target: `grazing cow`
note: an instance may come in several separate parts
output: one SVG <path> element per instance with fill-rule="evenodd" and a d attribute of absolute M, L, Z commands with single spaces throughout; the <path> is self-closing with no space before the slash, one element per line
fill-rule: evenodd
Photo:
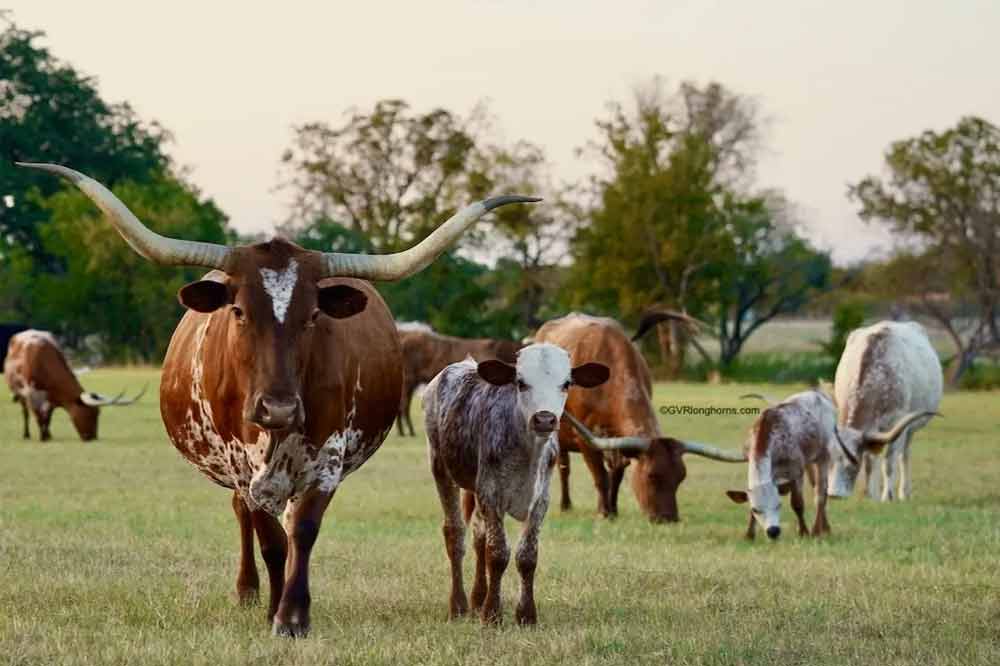
<path fill-rule="evenodd" d="M 604 364 L 612 369 L 611 379 L 597 391 L 570 391 L 565 411 L 600 436 L 591 436 L 576 428 L 567 420 L 560 429 L 560 470 L 563 511 L 571 507 L 569 492 L 569 452 L 576 451 L 581 454 L 593 477 L 598 496 L 598 512 L 604 516 L 617 514 L 617 498 L 625 467 L 631 461 L 635 462 L 632 478 L 633 491 L 641 508 L 651 520 L 658 522 L 678 522 L 677 490 L 686 475 L 682 454 L 692 453 L 727 462 L 743 462 L 745 457 L 662 436 L 652 398 L 651 372 L 641 354 L 618 323 L 611 319 L 574 313 L 545 323 L 536 333 L 535 340 L 559 345 L 569 352 L 575 364 L 590 359 Z M 607 461 L 609 469 L 605 468 L 605 451 L 609 450 Z"/>
<path fill-rule="evenodd" d="M 34 414 L 39 428 L 41 441 L 51 440 L 50 423 L 53 410 L 59 406 L 67 411 L 82 441 L 97 439 L 99 408 L 103 406 L 125 406 L 133 403 L 143 395 L 145 388 L 131 400 L 122 400 L 122 394 L 112 399 L 93 392 L 84 391 L 76 375 L 70 367 L 58 343 L 49 332 L 30 329 L 16 334 L 10 339 L 7 356 L 4 362 L 4 374 L 15 401 L 21 404 L 24 424 L 23 437 L 29 439 L 29 411 Z"/>
<path fill-rule="evenodd" d="M 15 334 L 29 329 L 29 326 L 21 324 L 0 324 L 0 371 L 2 371 L 6 356 L 10 339 Z"/>
<path fill-rule="evenodd" d="M 426 324 L 417 322 L 397 323 L 404 363 L 404 376 L 403 393 L 397 427 L 400 436 L 406 436 L 404 425 L 408 425 L 409 435 L 414 436 L 410 407 L 413 395 L 419 386 L 428 382 L 450 364 L 460 361 L 469 356 L 478 361 L 496 358 L 512 364 L 521 345 L 513 341 L 487 338 L 467 339 L 439 334 Z"/>
<path fill-rule="evenodd" d="M 516 554 L 516 563 L 523 587 L 515 618 L 519 624 L 536 624 L 537 616 L 532 588 L 538 553 L 538 534 L 548 506 L 549 480 L 559 450 L 555 434 L 571 385 L 589 389 L 608 379 L 608 367 L 593 362 L 571 368 L 569 353 L 553 344 L 533 344 L 519 351 L 515 367 L 497 359 L 476 363 L 472 358 L 448 366 L 428 384 L 423 401 L 430 462 L 444 514 L 443 534 L 451 568 L 450 618 L 456 618 L 469 610 L 462 577 L 465 529 L 459 494 L 464 489 L 465 519 L 472 520 L 477 569 L 471 594 L 473 610 L 480 610 L 483 624 L 501 622 L 501 579 L 510 558 L 503 521 L 508 514 L 525 524 Z"/>
<path fill-rule="evenodd" d="M 835 457 L 833 472 L 829 481 L 829 495 L 838 497 L 849 496 L 853 491 L 861 460 L 865 462 L 868 476 L 867 491 L 871 498 L 879 496 L 879 480 L 872 468 L 877 457 L 881 455 L 881 501 L 893 500 L 898 465 L 900 469 L 899 498 L 908 499 L 911 493 L 910 446 L 913 432 L 927 423 L 925 419 L 916 420 L 887 448 L 881 443 L 858 439 L 860 433 L 887 428 L 908 412 L 935 413 L 942 397 L 943 381 L 941 364 L 922 326 L 915 322 L 896 322 L 886 321 L 853 331 L 849 336 L 835 375 L 834 395 L 839 414 L 839 432 L 842 441 L 841 454 Z"/>
<path fill-rule="evenodd" d="M 282 239 L 235 247 L 165 238 L 147 229 L 112 193 L 95 181 L 67 168 L 51 165 L 29 165 L 67 177 L 94 201 L 133 249 L 150 261 L 168 265 L 193 265 L 214 269 L 205 278 L 181 288 L 178 299 L 188 309 L 174 333 L 164 361 L 161 385 L 161 412 L 169 438 L 181 454 L 214 482 L 233 491 L 232 505 L 241 529 L 241 559 L 236 588 L 241 601 L 255 600 L 259 585 L 254 557 L 254 533 L 269 573 L 271 597 L 268 615 L 276 635 L 305 636 L 309 629 L 308 562 L 326 509 L 342 479 L 359 468 L 382 444 L 397 414 L 402 383 L 400 346 L 391 313 L 371 285 L 358 279 L 397 280 L 422 270 L 487 211 L 508 203 L 538 200 L 524 197 L 499 197 L 465 207 L 413 249 L 391 255 L 375 256 L 309 251 Z"/>

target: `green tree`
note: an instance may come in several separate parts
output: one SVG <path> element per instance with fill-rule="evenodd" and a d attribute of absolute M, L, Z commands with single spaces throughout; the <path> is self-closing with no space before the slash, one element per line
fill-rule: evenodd
<path fill-rule="evenodd" d="M 15 263 L 32 278 L 19 282 L 33 325 L 52 330 L 73 345 L 86 335 L 97 334 L 107 358 L 159 360 L 183 311 L 175 295 L 181 286 L 200 277 L 203 269 L 162 267 L 143 259 L 127 247 L 110 224 L 83 194 L 68 188 L 40 202 L 50 220 L 40 226 L 39 235 L 45 252 L 58 259 L 65 269 L 59 274 L 30 271 L 31 256 L 25 249 L 14 249 Z M 165 174 L 151 183 L 121 182 L 111 189 L 147 226 L 157 232 L 174 237 L 218 243 L 227 243 L 226 218 L 210 200 L 203 200 L 193 188 L 174 177 Z"/>
<path fill-rule="evenodd" d="M 468 200 L 468 193 L 482 178 L 471 170 L 475 127 L 483 118 L 480 110 L 465 120 L 442 108 L 425 113 L 413 113 L 406 102 L 396 99 L 378 101 L 370 112 L 354 111 L 345 123 L 335 126 L 322 122 L 307 123 L 296 128 L 293 143 L 282 158 L 287 176 L 282 186 L 293 194 L 293 215 L 287 226 L 293 227 L 301 221 L 325 218 L 341 221 L 359 237 L 366 239 L 368 251 L 385 252 L 394 251 L 421 239 Z"/>
<path fill-rule="evenodd" d="M 941 132 L 925 131 L 921 135 L 892 143 L 885 156 L 886 177 L 870 176 L 848 187 L 848 196 L 859 204 L 862 219 L 885 224 L 912 247 L 903 251 L 894 263 L 894 271 L 907 281 L 897 284 L 911 295 L 911 304 L 943 326 L 955 343 L 956 353 L 948 378 L 955 384 L 980 353 L 990 349 L 1000 349 L 1000 128 L 983 119 L 971 116 L 962 118 L 955 126 Z M 962 312 L 970 323 L 966 326 L 955 319 Z"/>
<path fill-rule="evenodd" d="M 169 164 L 162 145 L 170 137 L 158 124 L 142 122 L 126 103 L 109 104 L 99 96 L 95 80 L 56 58 L 48 49 L 39 44 L 45 33 L 23 29 L 0 16 L 0 25 L 6 25 L 0 35 L 0 157 L 0 264 L 15 247 L 25 249 L 38 259 L 44 256 L 37 231 L 39 223 L 47 219 L 46 211 L 40 208 L 38 202 L 62 188 L 60 180 L 37 171 L 15 168 L 12 160 L 43 161 L 69 165 L 111 185 L 125 179 L 142 182 L 153 178 Z M 40 193 L 40 198 L 26 196 L 31 190 Z"/>

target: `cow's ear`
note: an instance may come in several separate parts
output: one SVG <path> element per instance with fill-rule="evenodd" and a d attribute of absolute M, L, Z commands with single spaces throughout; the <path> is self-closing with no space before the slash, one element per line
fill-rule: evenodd
<path fill-rule="evenodd" d="M 571 374 L 573 384 L 579 386 L 586 388 L 592 388 L 600 385 L 606 382 L 610 376 L 610 371 L 608 367 L 602 364 L 591 362 L 573 368 Z"/>
<path fill-rule="evenodd" d="M 792 490 L 793 486 L 793 482 L 788 481 L 777 486 L 779 494 L 783 496 L 788 494 Z"/>
<path fill-rule="evenodd" d="M 347 285 L 340 284 L 321 288 L 318 292 L 318 308 L 332 318 L 347 318 L 355 315 L 363 311 L 367 304 L 367 296 L 359 290 Z"/>
<path fill-rule="evenodd" d="M 231 299 L 228 286 L 226 284 L 210 280 L 202 280 L 187 284 L 178 291 L 178 299 L 184 307 L 202 313 L 209 313 L 231 303 Z"/>
<path fill-rule="evenodd" d="M 748 494 L 744 491 L 740 491 L 730 490 L 726 491 L 726 495 L 735 503 L 740 504 L 746 503 L 748 500 Z"/>
<path fill-rule="evenodd" d="M 477 369 L 478 375 L 491 384 L 501 386 L 513 383 L 516 378 L 516 369 L 515 367 L 497 359 L 491 359 L 479 363 Z"/>

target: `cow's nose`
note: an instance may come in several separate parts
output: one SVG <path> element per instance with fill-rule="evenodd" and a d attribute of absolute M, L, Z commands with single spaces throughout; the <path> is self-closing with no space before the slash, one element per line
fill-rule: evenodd
<path fill-rule="evenodd" d="M 272 396 L 261 395 L 258 399 L 254 411 L 254 416 L 252 420 L 256 425 L 269 430 L 281 430 L 291 428 L 298 425 L 299 413 L 299 401 L 295 398 L 276 398 Z"/>
<path fill-rule="evenodd" d="M 558 422 L 556 415 L 548 411 L 541 411 L 533 414 L 531 421 L 531 427 L 536 433 L 543 434 L 548 434 L 552 432 L 556 429 Z"/>
<path fill-rule="evenodd" d="M 771 526 L 766 529 L 766 533 L 769 538 L 773 540 L 778 538 L 780 536 L 781 530 L 779 526 Z"/>

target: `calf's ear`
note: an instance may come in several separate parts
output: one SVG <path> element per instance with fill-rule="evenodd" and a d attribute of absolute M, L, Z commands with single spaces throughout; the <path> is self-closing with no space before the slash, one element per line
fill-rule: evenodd
<path fill-rule="evenodd" d="M 778 491 L 780 495 L 786 495 L 792 490 L 793 486 L 793 482 L 786 482 L 777 486 Z"/>
<path fill-rule="evenodd" d="M 196 312 L 209 313 L 231 303 L 231 299 L 228 286 L 222 283 L 210 280 L 202 280 L 187 284 L 178 291 L 178 300 L 183 306 Z"/>
<path fill-rule="evenodd" d="M 367 304 L 367 296 L 358 289 L 345 285 L 339 284 L 318 289 L 317 305 L 319 309 L 332 318 L 347 318 L 355 315 L 363 311 Z"/>
<path fill-rule="evenodd" d="M 730 490 L 726 491 L 726 495 L 735 503 L 740 504 L 746 503 L 748 500 L 748 494 L 744 491 L 738 491 Z"/>
<path fill-rule="evenodd" d="M 491 384 L 501 386 L 513 383 L 516 377 L 516 369 L 515 367 L 497 359 L 491 359 L 479 363 L 477 369 L 478 375 Z"/>
<path fill-rule="evenodd" d="M 591 388 L 596 387 L 606 382 L 610 376 L 610 371 L 608 367 L 599 363 L 591 362 L 573 368 L 571 372 L 572 384 L 586 388 Z"/>

